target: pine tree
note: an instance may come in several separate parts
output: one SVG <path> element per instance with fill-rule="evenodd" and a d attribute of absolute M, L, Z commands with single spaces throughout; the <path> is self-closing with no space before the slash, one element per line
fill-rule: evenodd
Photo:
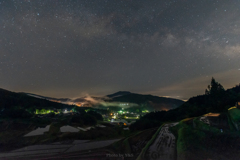
<path fill-rule="evenodd" d="M 205 91 L 205 94 L 208 95 L 217 95 L 215 96 L 219 95 L 223 95 L 221 94 L 225 91 L 223 87 L 220 83 L 216 82 L 214 78 L 212 76 L 211 85 L 208 85 L 208 87 Z"/>

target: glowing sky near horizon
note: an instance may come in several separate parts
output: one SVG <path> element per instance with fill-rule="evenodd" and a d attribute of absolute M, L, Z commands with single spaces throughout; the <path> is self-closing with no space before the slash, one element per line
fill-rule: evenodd
<path fill-rule="evenodd" d="M 185 99 L 199 94 L 203 94 L 212 76 L 227 89 L 240 83 L 240 13 L 239 9 L 240 1 L 210 0 L 100 0 L 0 0 L 0 88 L 16 91 L 27 92 L 54 97 L 77 97 L 85 95 L 105 95 L 124 90 L 137 93 L 150 94 Z"/>

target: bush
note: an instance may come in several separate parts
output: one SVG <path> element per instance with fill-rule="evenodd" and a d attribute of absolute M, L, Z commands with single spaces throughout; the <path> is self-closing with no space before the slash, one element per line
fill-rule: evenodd
<path fill-rule="evenodd" d="M 36 123 L 38 125 L 47 125 L 52 122 L 50 120 L 45 118 L 43 119 L 35 117 L 36 118 L 31 119 L 31 122 Z"/>
<path fill-rule="evenodd" d="M 29 118 L 33 116 L 30 114 L 30 113 L 23 109 L 19 108 L 15 108 L 11 109 L 6 109 L 2 112 L 2 116 L 4 117 L 13 118 Z"/>
<path fill-rule="evenodd" d="M 83 115 L 75 115 L 72 117 L 71 118 L 70 122 L 73 123 L 78 123 L 80 125 L 96 125 L 97 123 L 97 119 L 93 116 L 89 114 L 85 114 Z"/>
<path fill-rule="evenodd" d="M 103 121 L 103 119 L 102 115 L 94 111 L 88 111 L 87 113 L 93 116 L 98 120 Z"/>
<path fill-rule="evenodd" d="M 83 115 L 84 124 L 87 125 L 96 125 L 97 123 L 97 121 L 95 117 L 89 114 L 84 114 L 86 115 Z"/>
<path fill-rule="evenodd" d="M 80 115 L 86 114 L 85 110 L 80 107 L 74 107 L 72 110 L 75 112 L 82 114 Z"/>
<path fill-rule="evenodd" d="M 71 118 L 71 122 L 74 123 L 78 123 L 79 125 L 83 125 L 84 123 L 83 116 L 79 115 L 75 115 Z"/>
<path fill-rule="evenodd" d="M 136 122 L 131 125 L 130 124 L 130 128 L 129 126 L 130 130 L 143 130 L 155 127 L 158 127 L 163 124 L 162 122 L 154 120 L 150 120 L 146 118 L 142 118 L 136 121 Z"/>

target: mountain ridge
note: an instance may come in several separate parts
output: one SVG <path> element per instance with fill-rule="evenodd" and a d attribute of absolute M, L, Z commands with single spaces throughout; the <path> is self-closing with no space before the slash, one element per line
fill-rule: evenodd
<path fill-rule="evenodd" d="M 49 106 L 57 108 L 68 108 L 72 104 L 79 105 L 77 104 L 83 104 L 87 106 L 97 107 L 96 103 L 97 104 L 106 103 L 114 103 L 118 104 L 123 103 L 131 103 L 136 104 L 139 106 L 147 106 L 153 110 L 167 110 L 171 109 L 176 108 L 182 104 L 184 103 L 184 101 L 172 98 L 160 97 L 159 96 L 147 95 L 132 93 L 128 91 L 119 91 L 109 95 L 101 97 L 90 97 L 93 99 L 94 103 L 90 100 L 85 97 L 75 98 L 77 99 L 63 98 L 56 98 L 38 95 L 37 94 L 20 92 L 14 92 L 3 89 L 0 89 L 0 93 L 2 93 L 0 97 L 1 99 L 5 99 L 1 102 L 0 101 L 1 107 L 8 106 L 26 106 L 27 108 L 32 107 L 43 108 L 47 106 Z M 11 103 L 12 100 L 15 103 Z"/>
<path fill-rule="evenodd" d="M 118 91 L 117 94 L 112 94 L 115 95 L 119 95 L 119 96 L 114 97 L 107 101 L 114 102 L 120 102 L 135 103 L 141 105 L 141 104 L 145 104 L 145 105 L 153 107 L 154 110 L 167 110 L 179 107 L 181 105 L 185 102 L 183 101 L 178 99 L 155 96 L 149 94 L 147 95 L 134 93 L 124 91 L 125 94 L 121 95 L 120 96 Z M 124 93 L 122 92 L 120 92 L 120 93 Z"/>

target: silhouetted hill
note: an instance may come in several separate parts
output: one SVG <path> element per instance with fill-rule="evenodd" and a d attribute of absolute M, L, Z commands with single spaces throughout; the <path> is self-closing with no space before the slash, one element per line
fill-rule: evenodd
<path fill-rule="evenodd" d="M 186 118 L 193 117 L 197 117 L 210 112 L 215 113 L 222 113 L 227 112 L 228 108 L 229 108 L 235 105 L 235 103 L 240 101 L 240 85 L 238 85 L 230 89 L 226 90 L 222 87 L 222 85 L 215 81 L 214 77 L 211 83 L 206 90 L 206 92 L 204 95 L 200 95 L 190 98 L 187 102 L 183 103 L 180 107 L 166 111 L 153 112 L 149 113 L 144 116 L 134 124 L 131 128 L 134 129 L 141 129 L 143 123 L 146 123 L 146 128 L 153 127 L 158 125 L 161 123 L 168 121 L 178 121 Z"/>
<path fill-rule="evenodd" d="M 118 92 L 117 92 L 113 94 L 107 95 L 107 97 L 112 98 L 120 96 L 122 96 L 127 95 L 132 93 L 128 91 L 120 91 Z"/>
<path fill-rule="evenodd" d="M 175 112 L 180 114 L 180 116 L 177 116 L 178 120 L 189 117 L 193 117 L 202 115 L 211 112 L 226 112 L 228 108 L 233 107 L 236 103 L 236 102 L 240 101 L 240 85 L 238 85 L 230 89 L 224 90 L 225 89 L 220 90 L 216 89 L 215 93 L 209 94 L 199 95 L 191 98 L 177 109 L 170 112 Z"/>
<path fill-rule="evenodd" d="M 87 101 L 83 98 L 78 98 L 71 101 L 75 102 L 85 102 Z"/>
<path fill-rule="evenodd" d="M 71 106 L 67 105 L 50 101 L 45 99 L 38 98 L 30 96 L 24 93 L 19 93 L 8 91 L 9 90 L 0 89 L 0 107 L 1 109 L 5 109 L 9 108 L 14 107 L 30 108 L 58 108 L 56 109 L 67 108 Z"/>
<path fill-rule="evenodd" d="M 140 105 L 138 106 L 145 105 L 146 105 L 154 110 L 167 110 L 179 107 L 181 105 L 185 102 L 184 101 L 176 99 L 170 98 L 161 97 L 149 95 L 145 95 L 128 92 L 124 91 L 126 92 L 118 92 L 111 95 L 119 95 L 117 96 L 113 96 L 113 98 L 111 98 L 110 102 L 117 102 L 134 103 Z"/>
<path fill-rule="evenodd" d="M 70 101 L 72 99 L 66 98 L 56 98 L 43 96 L 31 93 L 27 93 L 21 92 L 20 93 L 26 94 L 33 97 L 44 99 L 55 101 L 64 102 Z"/>

